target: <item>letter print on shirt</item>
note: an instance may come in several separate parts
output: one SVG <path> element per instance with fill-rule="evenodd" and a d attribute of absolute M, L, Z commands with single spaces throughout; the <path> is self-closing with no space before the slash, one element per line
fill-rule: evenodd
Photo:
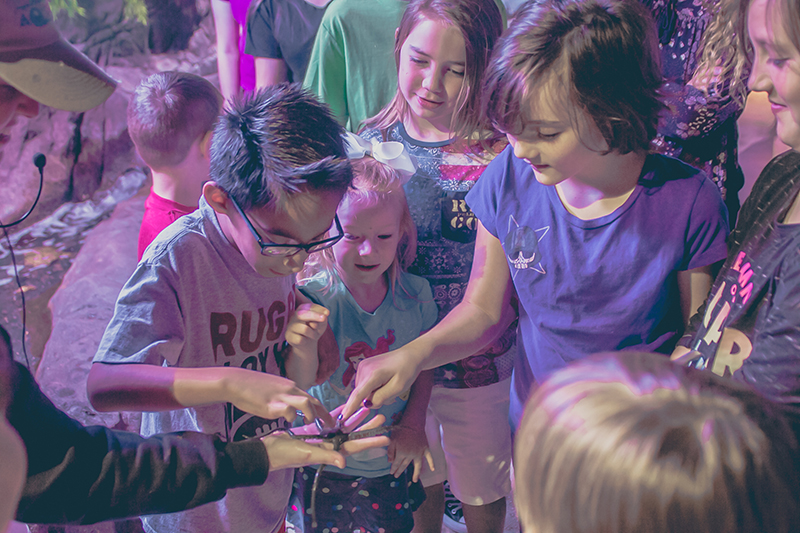
<path fill-rule="evenodd" d="M 503 244 L 509 263 L 514 266 L 514 271 L 512 271 L 512 278 L 514 278 L 519 270 L 531 269 L 541 274 L 546 274 L 545 270 L 541 262 L 542 258 L 542 254 L 539 247 L 539 243 L 549 231 L 549 226 L 534 230 L 527 226 L 519 226 L 513 215 L 510 215 L 508 233 Z"/>
<path fill-rule="evenodd" d="M 701 356 L 692 366 L 703 369 L 711 365 L 712 372 L 724 377 L 732 375 L 743 366 L 745 361 L 752 354 L 752 343 L 746 334 L 736 329 L 724 326 L 733 307 L 743 307 L 751 297 L 753 289 L 752 277 L 754 272 L 745 252 L 740 252 L 730 270 L 728 278 L 722 282 L 707 306 L 703 319 L 703 330 L 697 336 L 693 349 L 706 353 L 705 345 L 713 349 L 713 355 L 707 359 Z"/>
<path fill-rule="evenodd" d="M 253 310 L 246 309 L 236 314 L 229 312 L 211 312 L 210 317 L 211 339 L 215 361 L 218 365 L 239 367 L 254 371 L 276 375 L 283 375 L 283 362 L 288 344 L 285 340 L 285 331 L 289 318 L 294 311 L 296 305 L 294 292 L 290 290 L 284 299 L 277 298 L 269 305 Z M 267 419 L 245 412 L 228 402 L 225 406 L 225 437 L 230 442 L 239 441 L 263 436 L 276 429 L 289 427 L 285 419 Z"/>

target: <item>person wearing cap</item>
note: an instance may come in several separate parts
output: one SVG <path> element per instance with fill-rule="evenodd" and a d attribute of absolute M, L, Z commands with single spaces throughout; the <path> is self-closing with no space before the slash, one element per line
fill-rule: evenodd
<path fill-rule="evenodd" d="M 389 444 L 385 436 L 346 443 L 340 452 L 334 452 L 330 444 L 310 444 L 279 434 L 233 443 L 223 442 L 219 437 L 193 432 L 156 435 L 146 439 L 137 434 L 100 427 L 85 427 L 55 407 L 40 390 L 29 370 L 12 359 L 10 337 L 0 326 L 0 458 L 0 533 L 6 530 L 12 518 L 31 523 L 91 523 L 116 518 L 184 510 L 222 498 L 229 488 L 263 484 L 271 470 L 323 463 L 344 466 L 343 454 Z M 19 117 L 36 117 L 41 104 L 69 111 L 85 111 L 104 102 L 115 90 L 116 82 L 57 33 L 46 0 L 0 0 L 0 146 L 8 142 L 10 129 Z M 317 401 L 298 389 L 289 387 L 275 393 L 269 405 L 283 405 L 287 420 L 299 415 L 333 425 L 333 420 Z M 344 426 L 352 430 L 367 414 L 366 410 L 360 417 L 351 417 Z"/>
<path fill-rule="evenodd" d="M 117 83 L 98 66 L 64 39 L 53 24 L 48 4 L 45 0 L 0 0 L 0 78 L 31 100 L 62 110 L 82 112 L 102 104 L 114 91 Z"/>

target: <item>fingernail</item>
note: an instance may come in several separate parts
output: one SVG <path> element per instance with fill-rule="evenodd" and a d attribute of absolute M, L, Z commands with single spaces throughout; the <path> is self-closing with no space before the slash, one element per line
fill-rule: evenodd
<path fill-rule="evenodd" d="M 362 403 L 363 407 L 370 409 L 372 408 L 373 404 L 371 400 L 367 398 L 368 399 L 364 399 Z"/>
<path fill-rule="evenodd" d="M 314 420 L 314 422 L 316 426 L 318 431 L 321 433 L 324 428 L 324 424 L 322 420 L 318 418 Z"/>
<path fill-rule="evenodd" d="M 343 416 L 344 415 L 340 413 L 337 418 L 337 422 L 342 422 L 344 418 Z"/>

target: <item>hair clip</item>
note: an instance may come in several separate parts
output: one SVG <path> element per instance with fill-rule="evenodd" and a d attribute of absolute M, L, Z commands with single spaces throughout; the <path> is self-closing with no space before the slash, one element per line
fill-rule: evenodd
<path fill-rule="evenodd" d="M 395 170 L 404 185 L 416 171 L 417 166 L 412 155 L 407 151 L 402 143 L 395 141 L 380 142 L 376 140 L 368 141 L 350 132 L 346 132 L 343 136 L 348 159 L 360 159 L 367 155 Z"/>

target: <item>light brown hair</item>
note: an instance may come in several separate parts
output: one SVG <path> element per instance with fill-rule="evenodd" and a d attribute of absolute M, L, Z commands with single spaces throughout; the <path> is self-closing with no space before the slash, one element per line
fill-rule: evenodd
<path fill-rule="evenodd" d="M 516 438 L 515 464 L 517 508 L 524 523 L 535 523 L 538 533 L 701 533 L 787 533 L 800 531 L 800 482 L 797 469 L 799 451 L 788 410 L 763 398 L 747 386 L 709 373 L 675 365 L 661 354 L 619 352 L 592 356 L 554 374 L 530 397 Z"/>
<path fill-rule="evenodd" d="M 217 89 L 206 79 L 189 73 L 170 71 L 156 73 L 143 80 L 135 90 L 127 108 L 128 131 L 141 157 L 149 167 L 159 169 L 177 165 L 185 159 L 192 145 L 213 129 L 222 108 L 223 98 Z"/>
<path fill-rule="evenodd" d="M 495 0 L 411 0 L 405 11 L 397 31 L 394 50 L 396 64 L 399 70 L 401 49 L 408 36 L 421 20 L 437 21 L 454 27 L 460 31 L 464 39 L 467 59 L 463 85 L 457 101 L 450 128 L 453 138 L 460 140 L 481 139 L 494 136 L 480 110 L 480 91 L 482 78 L 495 43 L 502 33 L 503 25 L 501 14 Z M 365 126 L 384 131 L 399 121 L 404 121 L 410 113 L 407 102 L 399 89 L 392 101 L 375 116 L 365 121 Z"/>

